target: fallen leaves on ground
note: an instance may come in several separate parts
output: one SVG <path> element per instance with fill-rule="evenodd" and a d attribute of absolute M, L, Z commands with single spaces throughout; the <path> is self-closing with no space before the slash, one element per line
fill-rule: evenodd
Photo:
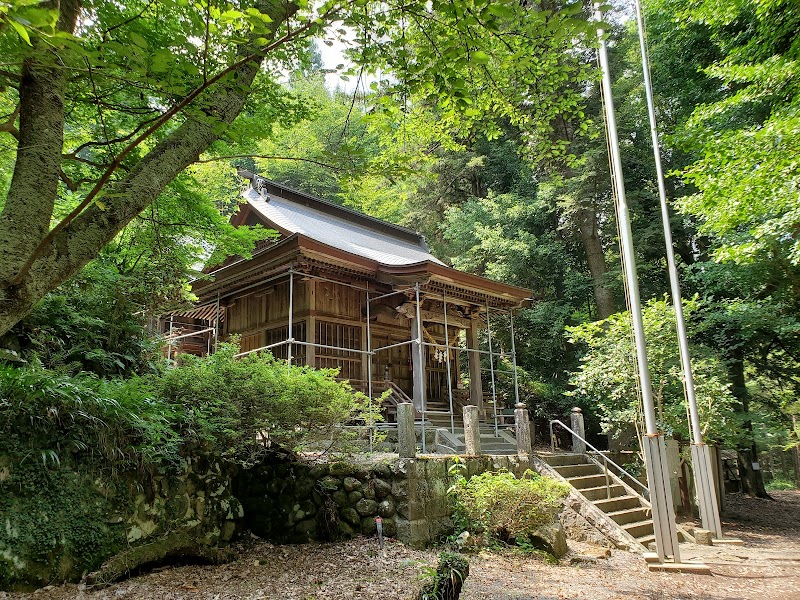
<path fill-rule="evenodd" d="M 734 495 L 728 497 L 728 512 L 722 521 L 726 535 L 743 538 L 747 545 L 714 550 L 705 560 L 712 568 L 714 576 L 650 573 L 639 555 L 614 550 L 607 559 L 596 547 L 570 542 L 572 552 L 557 566 L 515 553 L 482 553 L 470 556 L 471 567 L 461 600 L 588 600 L 637 599 L 646 600 L 699 599 L 742 600 L 800 599 L 800 491 L 773 492 L 774 501 Z M 420 574 L 425 566 L 436 565 L 437 550 L 417 551 L 390 540 L 382 552 L 374 538 L 361 538 L 342 543 L 278 546 L 252 538 L 237 545 L 238 559 L 225 565 L 213 566 L 192 565 L 161 568 L 101 590 L 86 590 L 76 584 L 46 588 L 29 595 L 0 594 L 0 598 L 27 598 L 31 600 L 102 599 L 156 599 L 163 600 L 226 599 L 327 600 L 331 599 L 412 600 L 421 586 Z M 686 554 L 702 555 L 703 548 L 687 546 Z"/>

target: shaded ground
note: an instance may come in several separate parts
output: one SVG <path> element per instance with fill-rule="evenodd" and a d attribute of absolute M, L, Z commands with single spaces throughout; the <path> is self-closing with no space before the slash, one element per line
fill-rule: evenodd
<path fill-rule="evenodd" d="M 515 555 L 484 553 L 470 557 L 471 573 L 464 588 L 462 600 L 549 600 L 553 599 L 598 600 L 622 598 L 656 600 L 681 599 L 800 599 L 800 491 L 773 492 L 774 502 L 731 495 L 724 526 L 726 534 L 744 539 L 746 547 L 707 548 L 682 544 L 683 558 L 700 557 L 712 568 L 713 576 L 649 573 L 640 556 L 614 550 L 608 559 L 587 558 L 594 549 L 584 544 L 571 544 L 572 553 L 558 565 L 549 565 L 537 560 Z M 31 595 L 6 595 L 0 592 L 0 598 L 19 598 L 63 600 L 68 598 L 232 599 L 273 598 L 291 600 L 355 599 L 412 599 L 421 585 L 419 577 L 425 565 L 436 563 L 436 551 L 414 551 L 396 543 L 389 543 L 382 553 L 374 539 L 361 539 L 339 544 L 314 544 L 302 546 L 274 546 L 255 539 L 239 545 L 239 559 L 227 565 L 169 567 L 123 582 L 101 591 L 88 591 L 73 585 L 41 590 Z"/>

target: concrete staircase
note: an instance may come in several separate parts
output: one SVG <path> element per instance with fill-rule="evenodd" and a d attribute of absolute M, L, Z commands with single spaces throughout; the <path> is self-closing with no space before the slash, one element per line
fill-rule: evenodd
<path fill-rule="evenodd" d="M 426 427 L 430 426 L 432 429 L 443 428 L 449 429 L 451 425 L 449 410 L 449 402 L 428 400 L 426 405 L 427 410 L 425 414 Z M 456 406 L 454 409 L 454 421 L 456 427 L 463 427 L 463 421 L 460 413 Z"/>
<path fill-rule="evenodd" d="M 539 454 L 538 457 L 544 462 L 588 501 L 608 517 L 626 537 L 630 536 L 643 551 L 650 543 L 655 541 L 653 525 L 649 507 L 644 499 L 622 484 L 617 477 L 610 475 L 608 481 L 602 468 L 593 462 L 584 454 Z"/>
<path fill-rule="evenodd" d="M 480 424 L 480 433 L 481 453 L 491 455 L 513 455 L 517 454 L 516 440 L 512 434 L 502 429 L 495 436 L 495 430 L 493 425 Z M 465 454 L 466 448 L 463 427 L 457 427 L 454 433 L 450 430 L 448 421 L 447 427 L 436 428 L 435 443 L 437 453 L 446 454 Z"/>

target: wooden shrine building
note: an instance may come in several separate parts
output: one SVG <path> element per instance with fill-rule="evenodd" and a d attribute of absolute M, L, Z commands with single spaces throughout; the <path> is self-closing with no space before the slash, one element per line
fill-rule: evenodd
<path fill-rule="evenodd" d="M 485 423 L 493 421 L 500 407 L 499 384 L 502 377 L 516 397 L 505 397 L 508 405 L 518 400 L 513 335 L 513 310 L 525 304 L 531 291 L 452 269 L 430 254 L 423 235 L 286 187 L 248 172 L 239 172 L 251 182 L 243 194 L 246 201 L 232 220 L 233 224 L 261 225 L 279 232 L 279 239 L 260 242 L 250 259 L 233 257 L 209 272 L 210 278 L 194 282 L 192 289 L 199 299 L 196 309 L 166 317 L 163 327 L 168 336 L 171 355 L 180 351 L 202 354 L 212 351 L 215 344 L 239 335 L 242 354 L 268 349 L 276 357 L 294 364 L 339 369 L 339 376 L 374 398 L 391 389 L 386 408 L 391 420 L 395 403 L 412 400 L 419 418 L 440 427 L 460 426 L 461 405 L 476 404 Z M 495 334 L 500 327 L 511 328 L 511 348 L 501 348 Z"/>

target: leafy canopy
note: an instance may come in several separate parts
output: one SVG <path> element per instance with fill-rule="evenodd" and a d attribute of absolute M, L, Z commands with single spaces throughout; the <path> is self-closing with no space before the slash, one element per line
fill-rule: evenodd
<path fill-rule="evenodd" d="M 633 423 L 641 434 L 643 428 L 632 332 L 628 312 L 616 314 L 605 320 L 567 328 L 572 342 L 586 347 L 579 369 L 571 379 L 575 387 L 572 395 L 599 410 L 603 431 L 614 434 Z M 652 300 L 646 304 L 643 313 L 650 371 L 655 395 L 659 425 L 669 434 L 679 434 L 685 439 L 689 439 L 683 384 L 673 309 L 666 300 Z M 705 438 L 729 442 L 736 441 L 740 422 L 734 412 L 737 402 L 730 390 L 726 365 L 712 348 L 695 341 L 691 346 L 692 363 L 702 432 Z M 684 301 L 684 312 L 689 323 L 702 306 L 697 299 Z"/>

